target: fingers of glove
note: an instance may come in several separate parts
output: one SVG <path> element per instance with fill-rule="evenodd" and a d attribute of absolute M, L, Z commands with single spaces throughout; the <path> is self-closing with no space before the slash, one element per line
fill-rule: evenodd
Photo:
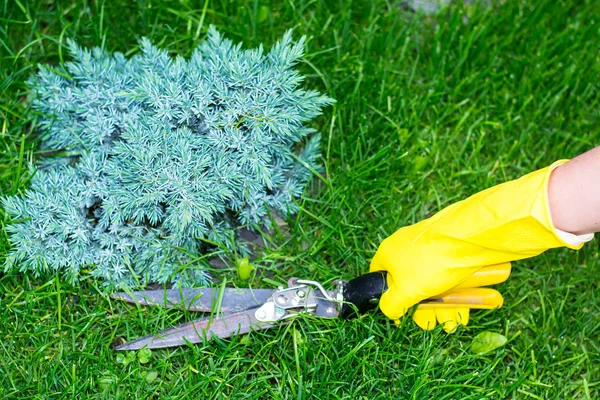
<path fill-rule="evenodd" d="M 417 309 L 413 314 L 413 320 L 418 326 L 424 330 L 432 330 L 437 325 L 436 318 L 435 310 L 431 309 L 421 309 L 417 308 Z"/>
<path fill-rule="evenodd" d="M 417 308 L 413 315 L 414 322 L 420 327 L 425 330 L 432 330 L 439 322 L 447 333 L 454 333 L 459 325 L 467 325 L 469 321 L 470 309 L 468 308 L 456 308 L 434 309 L 421 309 Z"/>
<path fill-rule="evenodd" d="M 380 310 L 389 318 L 395 320 L 399 320 L 408 310 L 411 307 L 419 301 L 408 302 L 403 301 L 407 299 L 405 297 L 397 296 L 397 291 L 390 288 L 385 292 L 383 293 L 380 299 L 379 304 Z M 389 274 L 388 276 L 388 286 L 389 284 Z"/>
<path fill-rule="evenodd" d="M 388 273 L 386 277 L 387 280 L 388 290 L 382 294 L 379 304 L 380 310 L 389 318 L 393 320 L 398 320 L 413 306 L 424 299 L 413 296 L 407 290 L 403 290 L 398 288 L 392 274 Z"/>
<path fill-rule="evenodd" d="M 459 325 L 463 325 L 465 326 L 468 324 L 470 311 L 469 308 L 458 308 L 456 309 L 446 309 L 436 310 L 436 315 L 438 323 L 442 324 L 443 329 L 448 333 L 454 333 Z"/>

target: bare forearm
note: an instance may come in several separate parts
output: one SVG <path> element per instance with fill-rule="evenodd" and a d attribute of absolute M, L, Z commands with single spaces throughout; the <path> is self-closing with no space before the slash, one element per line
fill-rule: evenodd
<path fill-rule="evenodd" d="M 600 231 L 600 147 L 596 147 L 558 167 L 553 171 L 549 183 L 548 192 L 550 209 L 554 226 L 558 229 L 575 234 L 582 234 Z"/>

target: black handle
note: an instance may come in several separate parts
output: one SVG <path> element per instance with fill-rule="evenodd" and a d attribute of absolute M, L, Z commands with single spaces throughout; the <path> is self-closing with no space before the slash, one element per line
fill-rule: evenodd
<path fill-rule="evenodd" d="M 351 318 L 371 310 L 376 307 L 382 294 L 387 290 L 386 276 L 387 272 L 372 272 L 358 277 L 345 283 L 343 289 L 343 294 L 344 302 L 339 316 L 345 319 Z"/>

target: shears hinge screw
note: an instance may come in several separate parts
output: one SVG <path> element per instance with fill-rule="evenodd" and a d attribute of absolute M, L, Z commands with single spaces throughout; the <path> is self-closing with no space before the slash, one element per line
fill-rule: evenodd
<path fill-rule="evenodd" d="M 307 285 L 302 285 L 284 289 L 280 289 L 271 295 L 267 301 L 260 308 L 256 310 L 254 315 L 257 320 L 263 322 L 274 322 L 293 317 L 300 312 L 304 312 L 313 313 L 317 306 L 317 302 L 314 291 Z"/>

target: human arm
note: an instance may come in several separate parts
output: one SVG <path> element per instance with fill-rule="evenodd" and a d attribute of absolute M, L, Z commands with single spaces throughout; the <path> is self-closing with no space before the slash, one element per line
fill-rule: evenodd
<path fill-rule="evenodd" d="M 552 173 L 549 183 L 548 191 L 549 195 L 549 205 L 553 222 L 556 229 L 578 235 L 588 234 L 600 231 L 600 146 L 580 155 L 564 164 L 557 167 Z"/>

